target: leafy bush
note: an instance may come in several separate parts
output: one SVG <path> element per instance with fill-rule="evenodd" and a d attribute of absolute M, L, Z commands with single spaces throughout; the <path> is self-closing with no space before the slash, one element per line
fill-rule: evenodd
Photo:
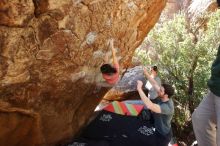
<path fill-rule="evenodd" d="M 190 118 L 193 111 L 197 106 L 201 100 L 203 95 L 207 92 L 207 81 L 210 76 L 210 70 L 211 64 L 215 57 L 218 46 L 220 42 L 220 9 L 214 13 L 206 14 L 199 22 L 193 23 L 186 19 L 185 13 L 180 13 L 175 15 L 174 19 L 166 21 L 162 23 L 155 25 L 154 29 L 150 32 L 140 48 L 136 50 L 136 56 L 146 65 L 153 64 L 159 66 L 160 75 L 163 80 L 173 85 L 176 89 L 176 93 L 174 98 L 176 105 L 176 113 L 174 118 L 174 122 L 180 125 L 183 125 Z"/>

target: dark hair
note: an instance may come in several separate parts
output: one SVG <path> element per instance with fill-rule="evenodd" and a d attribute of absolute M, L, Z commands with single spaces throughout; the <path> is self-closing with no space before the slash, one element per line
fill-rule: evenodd
<path fill-rule="evenodd" d="M 104 74 L 113 74 L 117 72 L 116 68 L 112 67 L 112 65 L 108 64 L 103 64 L 100 69 L 100 71 Z"/>
<path fill-rule="evenodd" d="M 151 69 L 157 72 L 158 70 L 157 66 L 152 66 Z"/>
<path fill-rule="evenodd" d="M 165 94 L 167 94 L 169 98 L 170 97 L 174 94 L 174 89 L 171 85 L 167 84 L 166 85 L 165 83 L 161 85 L 165 88 L 164 89 Z"/>

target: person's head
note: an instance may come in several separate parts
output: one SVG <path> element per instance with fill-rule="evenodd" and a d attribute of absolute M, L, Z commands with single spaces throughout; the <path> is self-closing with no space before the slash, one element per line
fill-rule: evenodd
<path fill-rule="evenodd" d="M 109 75 L 113 74 L 117 72 L 116 67 L 115 69 L 112 65 L 108 64 L 103 64 L 100 69 L 100 71 L 104 74 L 109 74 Z"/>
<path fill-rule="evenodd" d="M 168 96 L 166 97 L 171 98 L 174 94 L 174 89 L 171 85 L 167 84 L 166 85 L 165 83 L 161 85 L 161 91 L 159 95 L 161 97 L 163 97 Z"/>
<path fill-rule="evenodd" d="M 157 66 L 152 66 L 151 69 L 151 73 L 155 75 L 157 75 L 158 71 L 158 70 Z"/>

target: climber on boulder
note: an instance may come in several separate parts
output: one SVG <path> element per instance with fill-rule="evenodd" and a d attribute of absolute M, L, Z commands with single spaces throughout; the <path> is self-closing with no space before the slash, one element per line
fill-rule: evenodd
<path fill-rule="evenodd" d="M 114 45 L 114 41 L 112 38 L 109 43 L 111 49 L 113 62 L 112 63 L 112 64 L 107 63 L 107 55 L 105 58 L 105 62 L 100 68 L 100 70 L 102 74 L 103 79 L 110 85 L 113 85 L 117 83 L 119 79 L 119 64 L 118 59 L 117 59 L 115 50 Z"/>

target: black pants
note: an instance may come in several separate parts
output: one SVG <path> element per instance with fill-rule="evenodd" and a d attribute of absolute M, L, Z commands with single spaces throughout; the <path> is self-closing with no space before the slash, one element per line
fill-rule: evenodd
<path fill-rule="evenodd" d="M 219 8 L 220 6 L 220 0 L 217 0 L 218 6 Z"/>

